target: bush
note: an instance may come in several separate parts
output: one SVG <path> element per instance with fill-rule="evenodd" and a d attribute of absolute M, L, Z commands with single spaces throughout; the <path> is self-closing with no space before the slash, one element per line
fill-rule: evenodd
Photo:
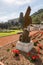
<path fill-rule="evenodd" d="M 7 52 L 11 51 L 9 50 L 11 49 L 7 49 Z"/>

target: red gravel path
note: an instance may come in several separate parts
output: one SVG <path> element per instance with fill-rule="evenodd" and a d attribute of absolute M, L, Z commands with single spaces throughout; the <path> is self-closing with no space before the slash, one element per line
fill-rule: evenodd
<path fill-rule="evenodd" d="M 13 35 L 5 37 L 1 37 L 0 40 L 0 46 L 2 46 L 9 43 L 13 42 L 19 39 L 20 34 L 15 34 L 17 35 Z M 31 34 L 29 35 L 32 35 L 38 32 L 39 31 L 33 31 L 29 33 Z"/>

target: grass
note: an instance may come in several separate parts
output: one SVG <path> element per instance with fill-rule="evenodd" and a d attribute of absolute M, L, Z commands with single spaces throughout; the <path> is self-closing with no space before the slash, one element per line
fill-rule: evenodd
<path fill-rule="evenodd" d="M 16 34 L 22 32 L 22 30 L 7 30 L 5 31 L 1 31 L 0 33 L 0 37 L 8 36 L 11 35 Z"/>

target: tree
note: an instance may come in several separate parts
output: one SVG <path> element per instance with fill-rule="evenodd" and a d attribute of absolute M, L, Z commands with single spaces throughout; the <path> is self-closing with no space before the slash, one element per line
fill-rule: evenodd
<path fill-rule="evenodd" d="M 40 17 L 41 19 L 42 22 L 43 20 L 43 12 Z"/>
<path fill-rule="evenodd" d="M 23 13 L 21 11 L 19 19 L 19 23 L 21 26 L 22 29 L 23 23 Z"/>
<path fill-rule="evenodd" d="M 38 17 L 37 15 L 36 17 L 34 17 L 32 21 L 34 22 L 32 23 L 40 24 L 41 22 L 39 18 Z"/>

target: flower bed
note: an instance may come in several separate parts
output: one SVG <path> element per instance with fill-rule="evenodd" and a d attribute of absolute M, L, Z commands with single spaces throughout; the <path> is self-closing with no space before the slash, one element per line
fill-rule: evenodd
<path fill-rule="evenodd" d="M 19 52 L 20 54 L 19 50 L 12 50 L 12 51 L 15 57 L 16 55 L 16 57 L 19 56 Z"/>
<path fill-rule="evenodd" d="M 27 52 L 28 60 L 29 58 L 30 62 L 34 62 L 38 60 L 39 58 L 39 56 L 37 55 L 32 54 L 29 52 L 28 54 Z"/>

